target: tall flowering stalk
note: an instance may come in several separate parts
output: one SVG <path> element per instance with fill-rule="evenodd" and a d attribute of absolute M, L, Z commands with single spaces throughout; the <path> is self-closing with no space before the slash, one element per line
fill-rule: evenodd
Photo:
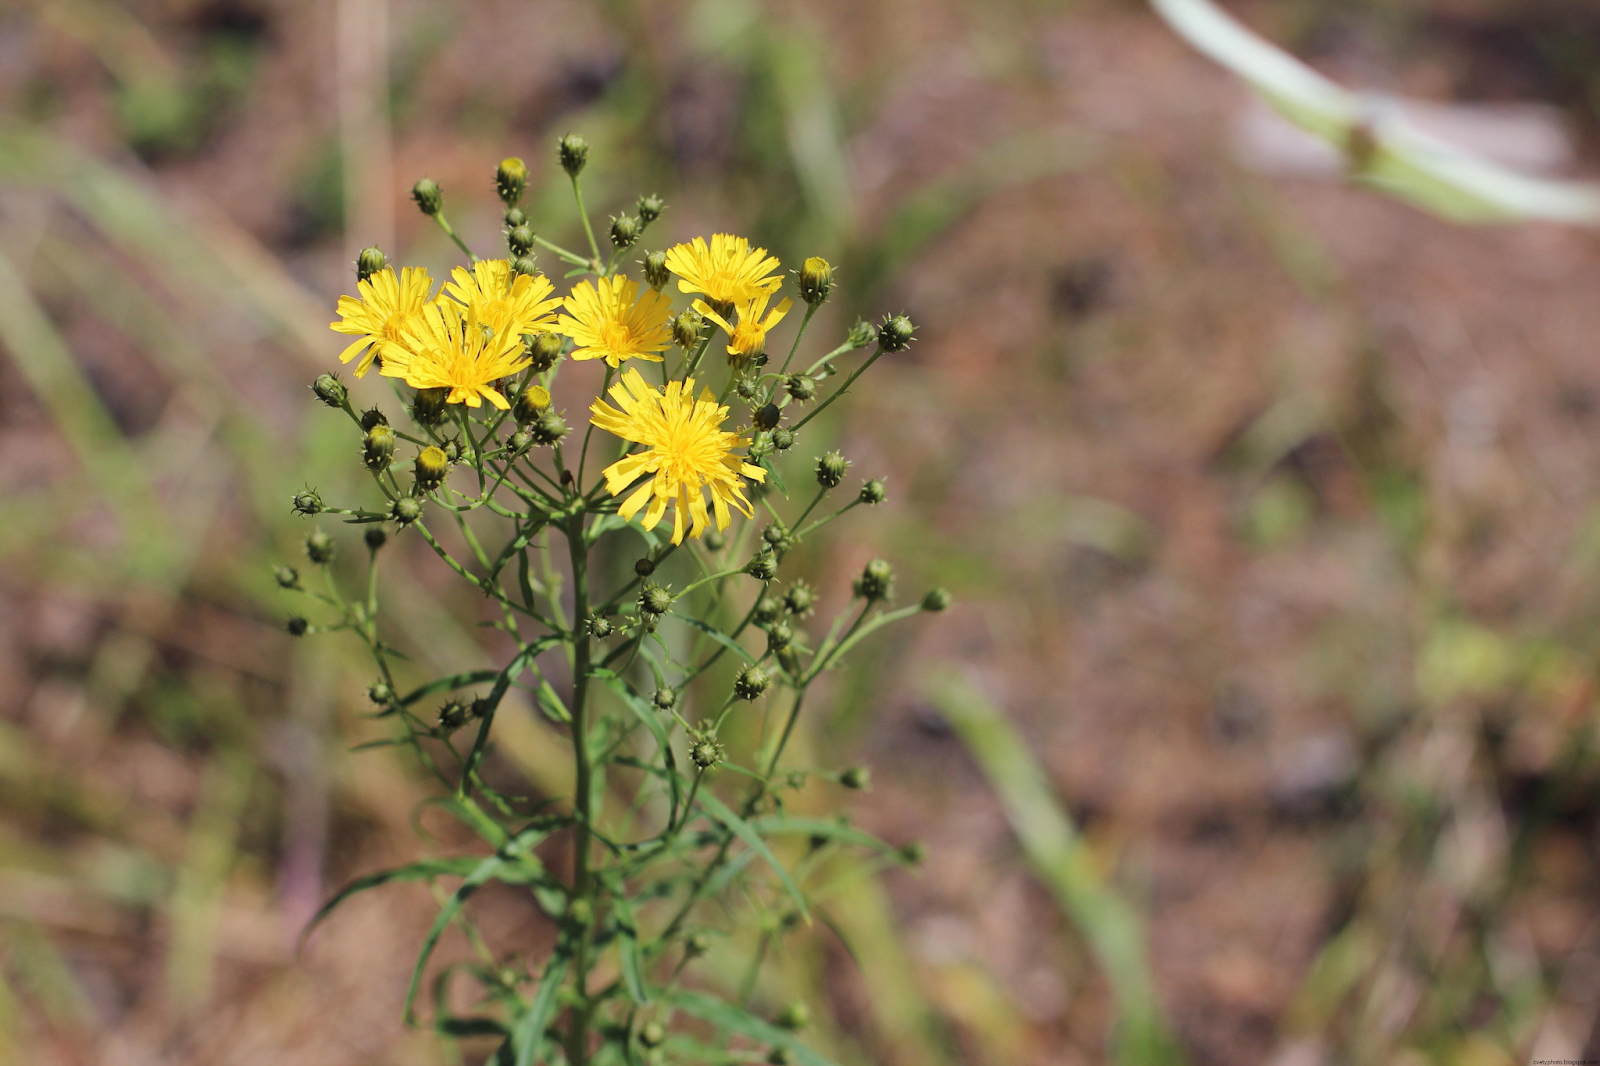
<path fill-rule="evenodd" d="M 813 486 L 792 503 L 773 461 L 798 446 L 798 430 L 882 355 L 907 349 L 914 329 L 903 315 L 856 327 L 803 372 L 790 372 L 806 327 L 834 284 L 828 263 L 814 256 L 796 273 L 805 313 L 781 365 L 774 369 L 768 336 L 790 308 L 777 258 L 725 233 L 643 255 L 639 279 L 625 275 L 623 257 L 664 210 L 653 195 L 610 224 L 611 253 L 603 255 L 582 204 L 586 143 L 571 135 L 558 144 L 590 246 L 586 256 L 539 237 L 521 207 L 527 170 L 517 158 L 501 162 L 494 181 L 505 206 L 507 257 L 478 260 L 449 226 L 437 184 L 421 180 L 412 195 L 471 259 L 438 292 L 420 267 L 394 271 L 375 247 L 357 259 L 359 297 L 341 297 L 335 330 L 357 337 L 341 357 L 394 380 L 410 426 L 401 430 L 377 407 L 358 413 L 334 374 L 317 378 L 315 396 L 353 421 L 375 490 L 366 506 L 330 507 L 311 489 L 294 498 L 301 515 L 340 515 L 365 529 L 368 575 L 362 596 L 342 595 L 330 570 L 325 594 L 304 588 L 295 569 L 280 567 L 279 584 L 316 600 L 322 619 L 290 618 L 291 633 L 350 632 L 367 647 L 377 670 L 368 698 L 447 793 L 435 799 L 485 841 L 487 854 L 425 860 L 357 880 L 324 905 L 317 922 L 350 895 L 392 880 L 457 879 L 419 953 L 403 1011 L 410 1022 L 434 944 L 453 921 L 474 930 L 464 902 L 491 880 L 522 888 L 560 929 L 553 951 L 530 966 L 478 937 L 480 1001 L 472 1017 L 455 1017 L 437 993 L 433 1026 L 443 1034 L 501 1037 L 495 1063 L 827 1062 L 796 1037 L 810 1014 L 802 1002 L 763 1014 L 748 1006 L 772 937 L 808 922 L 828 851 L 859 851 L 881 863 L 915 862 L 915 847 L 894 848 L 835 819 L 791 816 L 784 798 L 817 777 L 850 789 L 866 787 L 864 767 L 832 772 L 785 767 L 784 756 L 812 684 L 877 629 L 920 611 L 943 611 L 950 597 L 936 588 L 915 605 L 892 610 L 892 570 L 876 559 L 855 579 L 852 599 L 820 638 L 805 627 L 817 597 L 809 585 L 779 581 L 786 554 L 849 510 L 884 500 L 883 482 L 867 481 L 839 506 L 848 463 L 835 451 L 815 459 Z M 452 571 L 487 597 L 516 648 L 501 668 L 421 678 L 383 637 L 376 564 L 389 535 L 420 537 Z M 541 805 L 501 793 L 482 774 L 504 698 L 515 687 L 532 693 L 537 709 L 571 740 L 575 794 Z M 566 360 L 604 359 L 605 381 L 578 442 L 552 405 L 550 389 Z M 734 948 L 740 927 L 766 930 L 733 1002 L 706 988 L 697 959 Z M 722 727 L 760 704 L 763 725 L 753 751 L 729 754 Z M 537 268 L 536 247 L 574 268 L 565 296 Z M 305 542 L 311 564 L 327 569 L 337 543 L 318 529 Z M 434 535 L 435 524 L 455 524 L 468 553 L 461 558 Z M 839 387 L 825 389 L 841 362 L 872 345 Z M 803 846 L 805 859 L 791 869 L 785 840 Z M 675 276 L 686 307 L 662 291 Z"/>

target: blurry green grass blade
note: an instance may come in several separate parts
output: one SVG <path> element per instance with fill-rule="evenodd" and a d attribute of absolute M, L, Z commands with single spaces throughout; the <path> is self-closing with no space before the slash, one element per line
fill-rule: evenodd
<path fill-rule="evenodd" d="M 172 998 L 179 1004 L 197 1006 L 204 1003 L 210 992 L 217 926 L 227 878 L 234 864 L 236 843 L 255 768 L 252 758 L 240 749 L 228 749 L 215 756 L 207 766 L 200 788 L 196 812 L 193 818 L 183 864 L 177 877 L 169 909 L 171 931 L 167 962 L 167 979 Z"/>
<path fill-rule="evenodd" d="M 1008 818 L 1032 864 L 1089 945 L 1109 980 L 1120 1016 L 1116 1035 L 1117 1061 L 1125 1066 L 1154 1066 L 1185 1061 L 1163 1021 L 1148 967 L 1142 927 L 1134 912 L 1101 878 L 1070 820 L 1053 795 L 1048 779 L 1008 720 L 969 681 L 955 674 L 944 674 L 929 686 L 928 694 L 964 741 L 1003 803 Z"/>
<path fill-rule="evenodd" d="M 722 824 L 754 851 L 771 867 L 786 890 L 794 900 L 803 918 L 808 918 L 808 909 L 804 896 L 788 871 L 774 855 L 760 835 L 750 823 L 741 818 L 707 790 L 701 789 L 696 802 L 714 819 Z"/>
<path fill-rule="evenodd" d="M 857 211 L 854 183 L 842 124 L 825 63 L 825 44 L 813 28 L 801 24 L 771 37 L 766 46 L 768 68 L 778 93 L 791 160 L 815 219 L 823 225 L 823 241 L 831 241 L 853 224 Z"/>
<path fill-rule="evenodd" d="M 568 960 L 559 954 L 553 956 L 545 969 L 537 992 L 528 1012 L 518 1019 L 509 1042 L 514 1052 L 514 1066 L 533 1066 L 545 1037 L 545 1031 L 556 1011 L 560 991 L 568 965 Z"/>
<path fill-rule="evenodd" d="M 1600 186 L 1538 179 L 1506 169 L 1425 134 L 1398 114 L 1393 106 L 1357 96 L 1246 29 L 1208 0 L 1149 0 L 1154 8 L 1182 38 L 1249 84 L 1291 122 L 1350 156 L 1354 137 L 1370 134 L 1370 151 L 1363 147 L 1353 179 L 1457 222 L 1488 222 L 1525 218 L 1591 225 L 1600 224 Z"/>
<path fill-rule="evenodd" d="M 734 1005 L 706 994 L 692 991 L 676 991 L 662 994 L 673 1006 L 722 1030 L 743 1036 L 769 1046 L 782 1047 L 788 1051 L 792 1061 L 802 1066 L 837 1066 L 834 1062 L 803 1043 L 791 1032 L 778 1028 Z"/>
<path fill-rule="evenodd" d="M 93 1014 L 90 1001 L 74 975 L 72 968 L 43 929 L 36 923 L 25 919 L 5 923 L 3 942 L 6 956 L 29 995 L 29 1001 L 40 1006 L 45 1017 L 64 1028 L 82 1027 L 91 1021 Z M 3 1007 L 6 989 L 0 986 L 0 1007 Z M 4 1034 L 6 1026 L 0 1025 L 0 1034 Z"/>

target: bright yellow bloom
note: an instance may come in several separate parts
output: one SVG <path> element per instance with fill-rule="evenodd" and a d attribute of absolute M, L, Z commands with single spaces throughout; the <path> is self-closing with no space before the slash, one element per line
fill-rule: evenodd
<path fill-rule="evenodd" d="M 713 234 L 709 246 L 704 238 L 696 237 L 692 242 L 675 246 L 667 251 L 667 268 L 679 277 L 679 290 L 684 293 L 702 293 L 712 303 L 737 304 L 755 298 L 758 294 L 776 292 L 782 285 L 782 276 L 769 276 L 779 269 L 779 260 L 768 255 L 764 247 L 751 250 L 748 239 L 727 234 Z"/>
<path fill-rule="evenodd" d="M 718 324 L 731 338 L 726 350 L 732 357 L 755 356 L 764 352 L 767 332 L 776 326 L 786 315 L 792 306 L 792 301 L 786 297 L 771 313 L 766 310 L 771 294 L 762 291 L 757 297 L 739 304 L 737 325 L 732 325 L 703 300 L 696 300 L 693 305 L 695 310 Z"/>
<path fill-rule="evenodd" d="M 488 333 L 470 307 L 465 318 L 447 301 L 428 305 L 406 330 L 403 344 L 390 347 L 385 353 L 381 367 L 382 375 L 402 378 L 414 388 L 449 388 L 446 401 L 479 408 L 484 398 L 503 411 L 511 405 L 492 383 L 519 372 L 529 365 L 519 334 L 508 331 Z"/>
<path fill-rule="evenodd" d="M 560 299 L 549 299 L 554 287 L 543 274 L 527 275 L 513 273 L 510 261 L 503 259 L 477 260 L 470 273 L 459 265 L 452 273 L 452 282 L 446 283 L 442 289 L 462 305 L 461 315 L 476 313 L 477 320 L 498 335 L 508 333 L 514 336 L 544 332 L 554 328 Z"/>
<path fill-rule="evenodd" d="M 574 340 L 576 347 L 572 354 L 574 360 L 603 358 L 615 369 L 629 357 L 658 362 L 664 358 L 660 353 L 672 345 L 671 300 L 662 294 L 646 288 L 641 294 L 638 282 L 619 275 L 598 279 L 598 287 L 588 279 L 578 284 L 564 302 L 566 313 L 560 317 L 558 331 Z"/>
<path fill-rule="evenodd" d="M 709 520 L 703 491 L 710 491 L 717 529 L 723 530 L 730 524 L 730 503 L 748 518 L 753 514 L 740 476 L 764 483 L 766 471 L 745 461 L 733 450 L 748 445 L 748 438 L 721 429 L 729 409 L 716 403 L 708 389 L 694 400 L 694 379 L 669 381 L 664 392 L 646 384 L 637 370 L 630 367 L 609 391 L 618 409 L 598 397 L 592 406 L 592 424 L 623 439 L 646 445 L 646 450 L 625 457 L 604 471 L 608 490 L 616 497 L 643 475 L 653 475 L 620 505 L 619 514 L 627 520 L 645 508 L 642 526 L 648 531 L 661 519 L 669 503 L 674 504 L 672 544 L 682 543 L 687 523 L 690 537 L 700 538 Z"/>
<path fill-rule="evenodd" d="M 365 348 L 367 352 L 354 373 L 357 378 L 365 376 L 375 359 L 382 360 L 401 342 L 408 325 L 429 301 L 432 280 L 423 267 L 404 267 L 397 278 L 393 268 L 387 268 L 358 283 L 359 299 L 341 295 L 336 306 L 342 321 L 329 324 L 332 330 L 359 337 L 340 354 L 340 361 L 347 363 Z"/>

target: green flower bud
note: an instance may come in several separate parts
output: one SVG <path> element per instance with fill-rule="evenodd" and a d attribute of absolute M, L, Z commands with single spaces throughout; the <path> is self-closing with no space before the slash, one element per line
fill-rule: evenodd
<path fill-rule="evenodd" d="M 568 905 L 566 916 L 571 923 L 581 929 L 589 926 L 593 919 L 593 908 L 589 900 L 580 897 L 572 900 Z"/>
<path fill-rule="evenodd" d="M 562 419 L 552 410 L 546 410 L 533 422 L 527 428 L 534 441 L 541 445 L 554 445 L 568 433 L 568 428 Z"/>
<path fill-rule="evenodd" d="M 840 775 L 839 782 L 843 787 L 853 790 L 866 790 L 870 784 L 871 772 L 869 767 L 863 766 L 856 766 L 845 769 Z"/>
<path fill-rule="evenodd" d="M 638 598 L 638 605 L 642 613 L 654 615 L 662 615 L 669 611 L 673 602 L 673 598 L 669 592 L 659 585 L 648 581 L 642 588 Z"/>
<path fill-rule="evenodd" d="M 389 424 L 385 414 L 375 406 L 363 412 L 360 418 L 361 429 L 368 431 L 379 425 L 387 426 Z"/>
<path fill-rule="evenodd" d="M 698 341 L 704 321 L 697 313 L 691 310 L 686 310 L 673 317 L 671 321 L 674 342 L 680 347 L 686 349 L 693 347 Z"/>
<path fill-rule="evenodd" d="M 380 706 L 386 706 L 392 700 L 394 695 L 392 690 L 388 684 L 380 680 L 375 682 L 370 686 L 366 694 L 370 702 Z"/>
<path fill-rule="evenodd" d="M 387 543 L 387 532 L 379 525 L 369 525 L 364 534 L 364 539 L 369 551 L 377 552 Z"/>
<path fill-rule="evenodd" d="M 920 841 L 912 841 L 902 846 L 899 850 L 898 855 L 901 861 L 908 865 L 915 866 L 919 865 L 926 859 L 926 848 Z"/>
<path fill-rule="evenodd" d="M 830 489 L 840 484 L 850 463 L 838 451 L 831 451 L 817 459 L 815 470 L 816 478 L 820 486 Z"/>
<path fill-rule="evenodd" d="M 722 744 L 713 736 L 707 736 L 696 740 L 690 745 L 689 752 L 691 760 L 697 768 L 703 771 L 712 768 L 725 757 L 725 750 Z"/>
<path fill-rule="evenodd" d="M 434 491 L 444 480 L 448 470 L 448 460 L 444 451 L 436 446 L 430 446 L 419 452 L 414 464 L 414 468 L 417 487 L 424 493 Z"/>
<path fill-rule="evenodd" d="M 772 431 L 771 439 L 774 449 L 779 452 L 785 452 L 795 444 L 796 434 L 792 430 L 786 427 L 778 427 Z"/>
<path fill-rule="evenodd" d="M 569 133 L 558 141 L 558 152 L 561 166 L 569 176 L 576 178 L 584 168 L 587 162 L 589 146 L 583 137 Z"/>
<path fill-rule="evenodd" d="M 501 161 L 497 168 L 495 182 L 497 191 L 501 199 L 508 207 L 516 204 L 522 197 L 526 187 L 527 171 L 525 164 L 520 158 L 508 157 Z"/>
<path fill-rule="evenodd" d="M 742 669 L 736 677 L 734 683 L 734 692 L 740 698 L 747 701 L 752 701 L 760 697 L 772 683 L 767 673 L 760 667 L 752 664 Z"/>
<path fill-rule="evenodd" d="M 320 401 L 331 408 L 338 408 L 346 401 L 347 391 L 334 374 L 325 373 L 320 375 L 314 380 L 311 389 Z"/>
<path fill-rule="evenodd" d="M 740 377 L 736 383 L 735 388 L 736 394 L 746 400 L 753 400 L 759 391 L 759 380 L 755 375 L 747 374 Z"/>
<path fill-rule="evenodd" d="M 793 641 L 793 630 L 787 623 L 779 621 L 772 624 L 768 630 L 768 646 L 775 652 L 787 647 Z"/>
<path fill-rule="evenodd" d="M 877 336 L 877 330 L 869 323 L 859 319 L 851 328 L 847 334 L 846 343 L 851 350 L 862 348 L 873 342 Z"/>
<path fill-rule="evenodd" d="M 596 638 L 603 639 L 610 636 L 614 630 L 612 623 L 605 617 L 596 615 L 591 617 L 588 624 L 589 632 Z"/>
<path fill-rule="evenodd" d="M 363 444 L 363 459 L 368 468 L 375 471 L 381 471 L 388 466 L 392 457 L 396 440 L 395 432 L 387 425 L 375 425 L 368 431 Z"/>
<path fill-rule="evenodd" d="M 914 339 L 914 327 L 910 319 L 903 315 L 886 318 L 877 331 L 877 339 L 880 346 L 885 352 L 898 352 L 906 350 Z"/>
<path fill-rule="evenodd" d="M 856 579 L 853 586 L 856 594 L 870 601 L 885 600 L 889 598 L 892 592 L 893 573 L 890 564 L 880 559 L 874 559 L 866 565 L 860 577 Z"/>
<path fill-rule="evenodd" d="M 285 566 L 278 566 L 274 573 L 275 579 L 280 588 L 287 590 L 299 589 L 299 574 L 293 567 Z"/>
<path fill-rule="evenodd" d="M 512 269 L 517 274 L 532 277 L 540 273 L 536 257 L 530 254 L 517 257 L 512 261 Z"/>
<path fill-rule="evenodd" d="M 416 394 L 411 407 L 412 418 L 417 424 L 425 426 L 436 426 L 443 420 L 449 389 L 444 387 L 420 389 Z"/>
<path fill-rule="evenodd" d="M 809 1009 L 804 1003 L 794 1002 L 785 1006 L 773 1019 L 773 1024 L 780 1028 L 791 1031 L 797 1031 L 809 1024 L 811 1017 Z"/>
<path fill-rule="evenodd" d="M 542 412 L 550 406 L 551 399 L 548 391 L 542 385 L 530 384 L 517 396 L 512 408 L 513 417 L 519 425 L 526 425 L 536 420 Z"/>
<path fill-rule="evenodd" d="M 659 1022 L 653 1021 L 642 1026 L 639 1035 L 640 1043 L 648 1048 L 653 1048 L 662 1044 L 666 1038 L 666 1030 Z"/>
<path fill-rule="evenodd" d="M 663 289 L 670 279 L 670 274 L 666 265 L 666 256 L 665 252 L 658 250 L 648 253 L 642 263 L 644 277 L 651 288 L 659 292 Z"/>
<path fill-rule="evenodd" d="M 525 341 L 524 350 L 531 363 L 534 373 L 544 373 L 554 366 L 561 355 L 565 339 L 559 334 L 546 332 Z"/>
<path fill-rule="evenodd" d="M 423 511 L 422 503 L 416 498 L 408 496 L 397 500 L 392 504 L 390 514 L 394 521 L 402 527 L 408 526 L 420 519 Z"/>
<path fill-rule="evenodd" d="M 763 541 L 769 546 L 775 549 L 783 549 L 790 546 L 790 539 L 787 530 L 779 525 L 771 525 L 762 530 Z"/>
<path fill-rule="evenodd" d="M 791 1066 L 792 1056 L 788 1049 L 781 1045 L 772 1047 L 767 1056 L 766 1061 L 770 1066 Z"/>
<path fill-rule="evenodd" d="M 886 498 L 886 489 L 885 482 L 881 479 L 873 479 L 863 483 L 858 498 L 861 503 L 869 505 L 875 505 L 883 503 Z"/>
<path fill-rule="evenodd" d="M 323 510 L 323 503 L 319 495 L 314 491 L 309 489 L 294 495 L 292 502 L 293 510 L 302 515 L 313 515 L 319 513 Z"/>
<path fill-rule="evenodd" d="M 702 932 L 696 932 L 685 938 L 685 953 L 691 957 L 698 957 L 703 956 L 709 952 L 711 945 L 710 937 Z"/>
<path fill-rule="evenodd" d="M 827 300 L 833 284 L 833 267 L 824 259 L 816 256 L 805 259 L 799 272 L 799 289 L 803 300 L 809 305 L 815 306 L 821 304 Z"/>
<path fill-rule="evenodd" d="M 785 592 L 784 597 L 785 606 L 794 615 L 804 617 L 813 611 L 815 603 L 815 592 L 810 586 L 803 582 L 798 582 Z"/>
<path fill-rule="evenodd" d="M 762 596 L 756 603 L 753 609 L 753 618 L 758 624 L 766 625 L 778 620 L 783 610 L 783 602 L 770 596 Z"/>
<path fill-rule="evenodd" d="M 633 568 L 636 575 L 642 578 L 646 578 L 653 574 L 656 568 L 655 562 L 646 556 L 636 560 Z"/>
<path fill-rule="evenodd" d="M 658 219 L 664 210 L 665 204 L 658 195 L 641 195 L 637 202 L 636 209 L 639 218 L 643 224 L 647 225 Z"/>
<path fill-rule="evenodd" d="M 368 246 L 359 253 L 355 263 L 358 281 L 368 281 L 372 275 L 385 269 L 389 264 L 387 256 L 377 246 Z"/>
<path fill-rule="evenodd" d="M 420 180 L 413 186 L 412 197 L 423 214 L 430 216 L 435 216 L 442 210 L 442 191 L 439 185 L 430 179 L 426 178 Z"/>
<path fill-rule="evenodd" d="M 466 456 L 466 444 L 458 437 L 445 442 L 443 447 L 447 460 L 452 464 L 460 461 Z"/>
<path fill-rule="evenodd" d="M 637 221 L 633 216 L 623 215 L 612 218 L 610 226 L 610 238 L 614 246 L 618 249 L 625 249 L 631 247 L 637 240 L 639 233 L 639 226 Z"/>
<path fill-rule="evenodd" d="M 776 576 L 778 568 L 777 560 L 770 551 L 762 551 L 753 557 L 745 567 L 744 572 L 762 581 L 770 581 Z"/>
<path fill-rule="evenodd" d="M 654 691 L 653 702 L 660 711 L 670 711 L 677 705 L 679 697 L 678 692 L 671 688 L 661 688 Z"/>
<path fill-rule="evenodd" d="M 952 600 L 951 594 L 945 589 L 941 587 L 935 587 L 927 592 L 920 603 L 923 611 L 934 613 L 943 612 L 950 607 Z"/>
<path fill-rule="evenodd" d="M 335 553 L 335 545 L 331 536 L 321 529 L 312 531 L 307 537 L 304 544 L 305 552 L 312 563 L 316 565 L 325 565 L 333 560 Z"/>
<path fill-rule="evenodd" d="M 468 708 L 469 716 L 475 720 L 483 720 L 487 715 L 490 708 L 490 704 L 488 700 L 480 697 L 474 699 Z"/>
<path fill-rule="evenodd" d="M 714 552 L 722 550 L 726 546 L 727 540 L 726 535 L 720 530 L 712 529 L 703 534 L 703 542 L 708 550 Z"/>
<path fill-rule="evenodd" d="M 806 402 L 811 400 L 816 396 L 817 382 L 812 377 L 802 374 L 790 376 L 787 380 L 786 387 L 791 398 L 798 402 Z"/>
<path fill-rule="evenodd" d="M 781 411 L 775 403 L 767 403 L 752 414 L 752 421 L 758 429 L 769 430 L 777 426 L 781 416 Z"/>
<path fill-rule="evenodd" d="M 520 207 L 512 206 L 507 209 L 503 216 L 503 220 L 507 228 L 510 229 L 528 223 L 528 217 L 525 212 Z"/>
<path fill-rule="evenodd" d="M 534 245 L 534 232 L 527 224 L 510 228 L 506 236 L 508 246 L 515 257 L 521 257 L 527 255 L 532 249 Z"/>
<path fill-rule="evenodd" d="M 468 713 L 466 708 L 461 702 L 453 700 L 444 705 L 440 710 L 438 716 L 438 724 L 441 729 L 452 733 L 465 725 L 468 719 Z"/>
<path fill-rule="evenodd" d="M 298 637 L 305 635 L 309 627 L 308 621 L 303 617 L 296 615 L 288 618 L 286 622 L 286 630 L 291 636 Z"/>
<path fill-rule="evenodd" d="M 513 433 L 507 442 L 506 449 L 508 453 L 514 456 L 523 454 L 533 445 L 533 434 L 524 427 Z"/>

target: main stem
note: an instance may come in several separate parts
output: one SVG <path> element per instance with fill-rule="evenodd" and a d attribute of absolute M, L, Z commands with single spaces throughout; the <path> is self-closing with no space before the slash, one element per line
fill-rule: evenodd
<path fill-rule="evenodd" d="M 591 664 L 587 562 L 587 549 L 584 532 L 584 513 L 571 517 L 566 530 L 573 577 L 574 599 L 573 613 L 574 687 L 570 710 L 572 717 L 571 729 L 576 773 L 576 804 L 578 817 L 574 835 L 574 879 L 573 898 L 588 903 L 589 923 L 580 934 L 576 955 L 574 979 L 581 1001 L 573 1013 L 567 1036 L 567 1058 L 571 1066 L 584 1066 L 588 1056 L 588 1032 L 592 1008 L 587 990 L 594 905 L 593 881 L 590 870 L 592 769 L 589 758 L 586 700 Z"/>

